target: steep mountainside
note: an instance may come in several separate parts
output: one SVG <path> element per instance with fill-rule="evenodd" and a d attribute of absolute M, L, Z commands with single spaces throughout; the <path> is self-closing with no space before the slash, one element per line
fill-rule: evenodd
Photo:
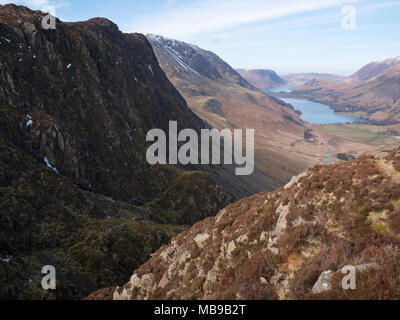
<path fill-rule="evenodd" d="M 376 157 L 365 156 L 353 161 L 332 166 L 316 166 L 292 180 L 289 184 L 271 193 L 263 193 L 240 201 L 225 208 L 215 217 L 206 219 L 174 238 L 171 243 L 158 250 L 148 262 L 135 271 L 131 279 L 124 287 L 97 292 L 92 298 L 139 299 L 400 299 L 400 148 L 389 153 L 382 153 Z M 356 290 L 342 290 L 342 268 L 349 265 L 356 267 Z"/>
<path fill-rule="evenodd" d="M 388 59 L 381 62 L 374 62 L 364 67 L 353 75 L 342 82 L 335 82 L 319 80 L 314 80 L 307 83 L 304 86 L 295 88 L 293 91 L 296 95 L 309 98 L 316 101 L 326 103 L 332 106 L 336 111 L 345 112 L 356 115 L 376 124 L 395 124 L 400 122 L 400 115 L 398 111 L 400 106 L 400 57 L 396 58 Z"/>
<path fill-rule="evenodd" d="M 216 128 L 251 128 L 256 130 L 255 143 L 255 157 L 256 169 L 254 175 L 241 179 L 249 189 L 248 195 L 267 190 L 272 190 L 283 185 L 294 175 L 305 170 L 325 155 L 326 151 L 319 142 L 312 143 L 304 138 L 304 133 L 311 128 L 302 121 L 292 107 L 279 100 L 262 93 L 250 84 L 225 62 L 213 53 L 193 45 L 155 35 L 149 35 L 148 38 L 152 45 L 161 66 L 170 80 L 185 98 L 190 108 L 204 120 Z"/>
<path fill-rule="evenodd" d="M 208 126 L 191 111 L 182 97 L 169 81 L 160 67 L 150 44 L 142 34 L 122 34 L 114 23 L 104 19 L 94 19 L 78 23 L 64 23 L 57 21 L 57 30 L 44 30 L 41 26 L 43 13 L 12 5 L 0 6 L 0 235 L 0 299 L 13 298 L 80 298 L 97 288 L 121 283 L 137 266 L 146 261 L 154 250 L 187 225 L 216 214 L 229 201 L 207 173 L 186 171 L 170 166 L 149 166 L 146 160 L 146 132 L 154 128 L 161 128 L 167 131 L 169 120 L 177 120 L 180 128 L 192 128 L 198 131 Z M 46 293 L 40 289 L 41 269 L 44 265 L 54 265 L 57 270 L 58 287 L 56 293 Z"/>
<path fill-rule="evenodd" d="M 236 71 L 238 71 L 242 77 L 250 83 L 257 88 L 261 90 L 265 90 L 270 88 L 282 86 L 287 82 L 281 78 L 275 71 L 271 70 L 246 70 L 240 69 Z"/>

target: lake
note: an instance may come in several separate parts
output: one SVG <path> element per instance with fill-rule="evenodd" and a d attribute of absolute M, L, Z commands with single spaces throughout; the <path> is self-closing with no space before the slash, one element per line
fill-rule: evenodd
<path fill-rule="evenodd" d="M 302 113 L 301 119 L 308 122 L 312 124 L 333 124 L 356 123 L 365 123 L 365 121 L 357 117 L 343 115 L 335 113 L 333 109 L 329 105 L 313 102 L 308 100 L 304 100 L 289 98 L 282 98 L 282 100 L 290 104 L 297 110 L 301 111 Z"/>

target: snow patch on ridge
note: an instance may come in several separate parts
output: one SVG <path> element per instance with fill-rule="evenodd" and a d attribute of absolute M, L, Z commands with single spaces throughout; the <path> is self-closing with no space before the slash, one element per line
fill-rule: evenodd
<path fill-rule="evenodd" d="M 192 68 L 185 63 L 182 56 L 175 50 L 172 48 L 176 46 L 176 40 L 167 38 L 164 38 L 160 36 L 154 35 L 149 35 L 149 38 L 158 43 L 160 45 L 159 46 L 163 47 L 165 51 L 167 51 L 178 64 L 182 66 L 185 70 L 190 71 L 194 73 L 199 76 L 200 76 L 200 74 Z M 195 49 L 193 46 L 191 47 Z M 170 43 L 169 45 L 167 44 Z"/>

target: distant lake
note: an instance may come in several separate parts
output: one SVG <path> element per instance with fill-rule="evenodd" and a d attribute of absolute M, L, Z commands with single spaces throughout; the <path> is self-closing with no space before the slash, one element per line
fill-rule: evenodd
<path fill-rule="evenodd" d="M 314 102 L 306 100 L 295 99 L 289 98 L 282 98 L 282 100 L 290 104 L 297 110 L 301 111 L 302 113 L 301 119 L 308 122 L 312 124 L 333 124 L 356 123 L 365 123 L 365 121 L 357 117 L 343 115 L 335 113 L 333 109 L 328 105 Z"/>
<path fill-rule="evenodd" d="M 277 93 L 281 92 L 290 93 L 292 88 L 296 87 L 296 85 L 292 85 L 288 86 L 284 86 L 271 88 L 266 91 L 268 92 L 272 92 Z"/>

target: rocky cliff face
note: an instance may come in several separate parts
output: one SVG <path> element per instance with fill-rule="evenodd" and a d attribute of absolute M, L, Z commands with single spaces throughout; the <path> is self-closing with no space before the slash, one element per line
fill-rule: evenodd
<path fill-rule="evenodd" d="M 171 243 L 158 250 L 148 262 L 135 271 L 129 282 L 124 287 L 97 293 L 97 297 L 112 297 L 117 299 L 399 299 L 400 273 L 400 206 L 400 148 L 390 153 L 383 153 L 375 158 L 365 156 L 353 161 L 333 166 L 316 166 L 299 176 L 292 179 L 290 183 L 272 193 L 264 193 L 238 202 L 225 208 L 214 218 L 206 219 L 173 239 Z M 342 290 L 342 268 L 349 265 L 356 268 L 356 290 Z"/>
<path fill-rule="evenodd" d="M 1 66 L 0 77 L 1 81 L 0 104 L 5 114 L 12 119 L 2 119 L 5 135 L 21 135 L 16 137 L 4 136 L 42 160 L 45 156 L 64 175 L 83 188 L 132 203 L 149 200 L 159 192 L 158 180 L 148 178 L 153 174 L 143 159 L 143 136 L 152 128 L 168 129 L 168 120 L 177 119 L 190 127 L 198 129 L 205 125 L 186 106 L 182 98 L 169 82 L 160 68 L 150 46 L 144 37 L 137 34 L 123 35 L 111 21 L 100 19 L 75 24 L 59 23 L 56 31 L 46 31 L 39 28 L 40 14 L 32 14 L 25 9 L 6 6 L 1 11 L 1 36 L 9 40 L 0 44 Z M 10 11 L 20 14 L 19 21 L 10 20 Z M 31 118 L 32 124 L 27 126 L 26 116 Z M 130 180 L 139 170 L 143 173 Z"/>
<path fill-rule="evenodd" d="M 0 209 L 0 298 L 54 298 L 55 294 L 47 293 L 40 289 L 41 267 L 50 264 L 57 268 L 59 285 L 57 298 L 79 298 L 97 288 L 120 283 L 158 247 L 186 225 L 216 214 L 227 202 L 227 198 L 207 173 L 186 171 L 170 166 L 149 166 L 145 157 L 147 131 L 154 128 L 168 129 L 168 121 L 178 121 L 179 128 L 193 128 L 197 131 L 208 126 L 193 113 L 160 68 L 151 46 L 142 34 L 122 34 L 114 23 L 104 19 L 95 19 L 78 23 L 65 23 L 57 21 L 57 30 L 45 30 L 40 27 L 43 13 L 12 5 L 0 6 Z"/>

